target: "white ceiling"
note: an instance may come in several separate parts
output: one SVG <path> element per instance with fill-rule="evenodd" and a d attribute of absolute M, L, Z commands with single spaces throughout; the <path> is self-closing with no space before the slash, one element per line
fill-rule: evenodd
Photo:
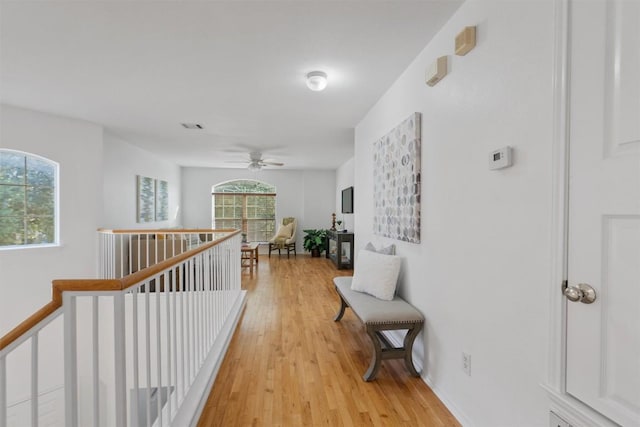
<path fill-rule="evenodd" d="M 426 1 L 120 1 L 21 1 L 0 2 L 0 95 L 4 103 L 96 122 L 126 141 L 185 166 L 245 167 L 241 164 L 226 163 L 247 158 L 250 150 L 265 152 L 265 157 L 286 163 L 284 168 L 335 168 L 353 155 L 353 128 L 461 4 L 462 0 Z M 312 92 L 305 87 L 305 73 L 321 69 L 329 74 L 329 87 L 323 92 Z M 181 122 L 202 123 L 204 130 L 182 129 Z"/>

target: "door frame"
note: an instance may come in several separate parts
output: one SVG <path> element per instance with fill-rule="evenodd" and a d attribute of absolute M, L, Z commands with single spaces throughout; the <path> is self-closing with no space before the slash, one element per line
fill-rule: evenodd
<path fill-rule="evenodd" d="M 576 0 L 554 0 L 554 38 L 552 76 L 553 106 L 552 132 L 551 245 L 550 249 L 551 259 L 549 294 L 549 345 L 547 377 L 541 386 L 547 393 L 550 403 L 550 409 L 574 426 L 613 427 L 617 425 L 577 399 L 568 394 L 566 390 L 566 338 L 567 301 L 562 292 L 564 282 L 568 277 L 567 271 L 569 195 L 570 92 L 571 14 L 572 3 Z"/>

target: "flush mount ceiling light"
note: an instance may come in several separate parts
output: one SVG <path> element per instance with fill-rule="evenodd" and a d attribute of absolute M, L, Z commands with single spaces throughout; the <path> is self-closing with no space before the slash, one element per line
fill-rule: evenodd
<path fill-rule="evenodd" d="M 313 91 L 321 91 L 325 89 L 327 85 L 327 73 L 320 71 L 314 71 L 307 74 L 307 87 Z"/>

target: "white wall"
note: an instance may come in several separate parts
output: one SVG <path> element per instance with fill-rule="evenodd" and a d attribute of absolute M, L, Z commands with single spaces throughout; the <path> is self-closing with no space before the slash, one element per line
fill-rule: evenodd
<path fill-rule="evenodd" d="M 183 226 L 211 228 L 212 217 L 211 194 L 212 186 L 219 183 L 236 179 L 253 179 L 265 182 L 276 186 L 277 195 L 276 216 L 278 223 L 282 217 L 291 216 L 298 218 L 297 237 L 297 252 L 302 253 L 302 247 L 303 229 L 314 228 L 329 228 L 331 223 L 331 213 L 335 212 L 335 170 L 263 170 L 256 173 L 243 169 L 182 168 Z"/>
<path fill-rule="evenodd" d="M 104 193 L 104 216 L 101 226 L 107 228 L 135 228 L 139 229 L 175 227 L 181 224 L 180 200 L 181 178 L 181 171 L 179 166 L 156 156 L 106 131 L 104 137 L 103 183 Z M 137 223 L 137 206 L 136 179 L 137 175 L 160 179 L 167 181 L 169 185 L 169 220 L 156 222 L 142 223 Z"/>
<path fill-rule="evenodd" d="M 37 154 L 59 163 L 59 186 L 60 246 L 9 250 L 0 250 L 0 337 L 51 300 L 51 283 L 52 279 L 77 278 L 91 278 L 96 276 L 96 232 L 102 213 L 102 128 L 95 124 L 14 107 L 2 105 L 0 111 L 0 147 Z M 59 368 L 63 365 L 62 343 L 62 321 L 58 319 L 39 334 L 40 352 L 47 355 L 40 360 L 39 384 L 42 392 L 61 385 L 63 371 Z M 29 396 L 29 375 L 29 346 L 24 345 L 8 358 L 7 377 L 8 403 L 14 403 Z M 61 415 L 59 402 L 55 402 L 57 416 Z"/>
<path fill-rule="evenodd" d="M 102 128 L 95 124 L 14 107 L 2 105 L 0 117 L 0 147 L 18 150 L 36 154 L 58 162 L 60 166 L 60 247 L 32 248 L 0 251 L 0 336 L 4 333 L 51 300 L 51 279 L 96 277 L 96 230 L 100 224 L 102 212 Z"/>
<path fill-rule="evenodd" d="M 399 292 L 427 316 L 421 352 L 425 354 L 423 376 L 465 426 L 548 426 L 548 404 L 540 384 L 544 382 L 548 324 L 547 301 L 550 272 L 551 167 L 552 92 L 553 2 L 471 1 L 465 3 L 357 126 L 355 134 L 355 206 L 357 246 L 362 247 L 369 239 L 397 245 L 398 254 L 406 259 Z M 422 112 L 422 244 L 413 244 L 372 236 L 372 143 L 414 112 Z M 455 35 L 467 25 L 477 25 L 477 47 L 464 57 L 452 55 Z M 488 152 L 508 144 L 515 148 L 515 166 L 501 171 L 488 171 Z M 435 88 L 424 85 L 424 74 L 428 66 L 440 55 L 449 55 L 450 72 Z M 461 352 L 472 354 L 471 377 L 461 371 Z"/>
<path fill-rule="evenodd" d="M 354 230 L 354 214 L 341 214 L 342 190 L 348 187 L 354 186 L 354 158 L 350 158 L 336 170 L 336 210 L 337 218 L 343 220 L 343 227 L 347 230 Z M 354 187 L 354 195 L 356 190 Z"/>

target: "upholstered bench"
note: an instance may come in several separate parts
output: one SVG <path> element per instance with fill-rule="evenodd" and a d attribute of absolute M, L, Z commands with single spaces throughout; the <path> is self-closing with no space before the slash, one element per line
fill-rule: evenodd
<path fill-rule="evenodd" d="M 337 277 L 333 280 L 341 301 L 341 306 L 334 320 L 338 321 L 343 317 L 346 307 L 350 307 L 363 324 L 372 342 L 374 351 L 369 367 L 363 377 L 364 381 L 373 381 L 380 367 L 381 361 L 387 359 L 403 359 L 408 370 L 413 376 L 419 376 L 412 359 L 412 349 L 414 341 L 424 324 L 424 317 L 418 310 L 396 295 L 392 300 L 382 300 L 368 294 L 351 290 L 352 277 Z M 381 332 L 387 330 L 407 330 L 404 340 L 403 347 L 394 347 Z"/>

